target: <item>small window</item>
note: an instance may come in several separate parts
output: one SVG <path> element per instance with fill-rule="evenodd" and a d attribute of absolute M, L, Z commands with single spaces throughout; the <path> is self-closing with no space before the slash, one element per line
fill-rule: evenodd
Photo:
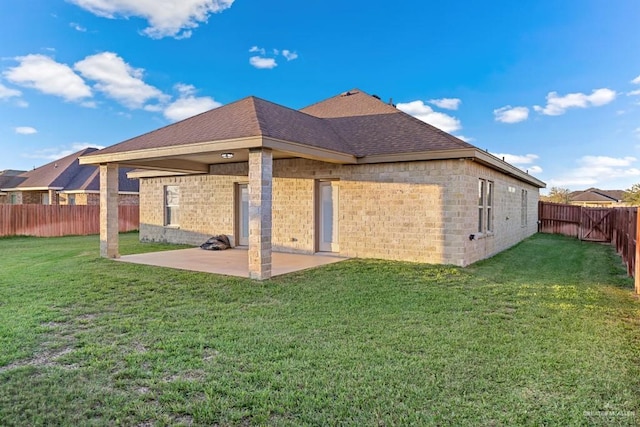
<path fill-rule="evenodd" d="M 17 194 L 11 194 L 10 197 L 10 204 L 14 205 L 18 204 L 18 198 Z"/>
<path fill-rule="evenodd" d="M 41 196 L 41 203 L 44 205 L 48 205 L 50 204 L 49 195 L 48 193 L 43 193 Z"/>
<path fill-rule="evenodd" d="M 179 226 L 179 186 L 165 186 L 165 226 Z"/>
<path fill-rule="evenodd" d="M 69 194 L 68 197 L 68 204 L 71 205 L 76 205 L 76 198 L 75 194 Z"/>
<path fill-rule="evenodd" d="M 522 226 L 526 226 L 528 221 L 527 220 L 527 216 L 528 206 L 527 208 L 528 200 L 528 194 L 527 190 L 523 189 L 521 192 L 521 224 Z"/>

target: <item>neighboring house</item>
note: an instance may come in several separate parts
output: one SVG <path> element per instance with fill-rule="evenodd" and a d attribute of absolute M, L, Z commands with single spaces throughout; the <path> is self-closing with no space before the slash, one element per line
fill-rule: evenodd
<path fill-rule="evenodd" d="M 4 170 L 0 172 L 0 204 L 8 204 L 11 200 L 9 194 L 1 190 L 5 185 L 13 180 L 15 176 L 20 175 L 26 171 L 12 170 Z"/>
<path fill-rule="evenodd" d="M 621 207 L 627 205 L 623 202 L 624 190 L 602 190 L 595 188 L 590 188 L 583 191 L 574 191 L 569 194 L 569 204 L 587 207 Z"/>
<path fill-rule="evenodd" d="M 98 148 L 87 148 L 30 171 L 15 174 L 9 178 L 0 181 L 0 191 L 6 195 L 4 203 L 21 204 L 99 205 L 100 198 L 99 168 L 95 166 L 81 166 L 78 160 L 80 156 L 98 151 Z M 131 169 L 124 169 L 120 170 L 118 191 L 120 205 L 139 205 L 139 182 L 126 176 Z"/>
<path fill-rule="evenodd" d="M 298 111 L 251 96 L 81 157 L 81 163 L 99 165 L 106 182 L 104 191 L 111 191 L 119 164 L 147 170 L 129 175 L 140 178 L 140 240 L 197 244 L 216 234 L 227 234 L 235 245 L 247 246 L 250 277 L 263 279 L 271 276 L 271 250 L 304 253 L 320 252 L 344 256 L 452 264 L 464 266 L 506 249 L 536 232 L 539 189 L 545 186 L 542 181 L 472 145 L 419 120 L 359 90 L 352 90 Z M 118 257 L 117 212 L 113 198 L 102 206 L 101 256 Z"/>

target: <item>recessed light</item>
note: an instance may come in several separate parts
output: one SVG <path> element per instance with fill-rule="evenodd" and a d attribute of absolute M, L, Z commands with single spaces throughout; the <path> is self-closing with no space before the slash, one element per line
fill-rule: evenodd
<path fill-rule="evenodd" d="M 234 157 L 234 154 L 232 153 L 222 153 L 221 156 L 223 159 L 230 159 Z"/>

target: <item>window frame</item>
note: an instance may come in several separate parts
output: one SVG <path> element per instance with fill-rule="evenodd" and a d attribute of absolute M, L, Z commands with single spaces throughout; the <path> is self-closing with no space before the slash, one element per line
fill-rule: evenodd
<path fill-rule="evenodd" d="M 521 227 L 526 227 L 528 224 L 528 192 L 526 189 L 522 189 L 521 192 Z"/>
<path fill-rule="evenodd" d="M 495 183 L 496 182 L 482 178 L 478 178 L 478 212 L 477 233 L 482 236 L 485 235 L 491 235 L 494 231 L 494 209 Z"/>
<path fill-rule="evenodd" d="M 486 206 L 486 232 L 491 234 L 494 230 L 493 211 L 493 204 L 494 198 L 495 186 L 493 181 L 487 181 L 486 188 L 487 193 L 485 198 Z"/>
<path fill-rule="evenodd" d="M 180 225 L 180 186 L 176 185 L 165 185 L 163 194 L 164 214 L 164 227 L 178 228 Z M 173 189 L 173 194 L 169 191 Z"/>

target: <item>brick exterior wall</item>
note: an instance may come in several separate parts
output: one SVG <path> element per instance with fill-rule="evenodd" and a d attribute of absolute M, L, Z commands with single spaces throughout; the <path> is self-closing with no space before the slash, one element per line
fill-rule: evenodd
<path fill-rule="evenodd" d="M 286 159 L 273 161 L 272 244 L 275 251 L 310 253 L 316 252 L 315 231 L 315 197 L 317 180 L 338 179 L 339 193 L 338 235 L 341 256 L 466 265 L 504 250 L 537 231 L 537 215 L 538 189 L 473 161 L 465 160 L 444 160 L 361 165 L 337 165 L 303 159 Z M 227 234 L 235 242 L 235 184 L 248 182 L 248 167 L 246 163 L 211 166 L 211 175 L 183 176 L 140 179 L 140 234 L 142 240 L 198 244 L 215 234 Z M 495 191 L 493 207 L 494 232 L 486 235 L 478 234 L 478 182 L 479 178 L 493 181 Z M 164 227 L 164 189 L 165 185 L 178 185 L 180 189 L 180 227 Z M 527 225 L 521 225 L 521 190 L 527 190 Z M 474 240 L 469 240 L 470 234 L 475 234 Z"/>

